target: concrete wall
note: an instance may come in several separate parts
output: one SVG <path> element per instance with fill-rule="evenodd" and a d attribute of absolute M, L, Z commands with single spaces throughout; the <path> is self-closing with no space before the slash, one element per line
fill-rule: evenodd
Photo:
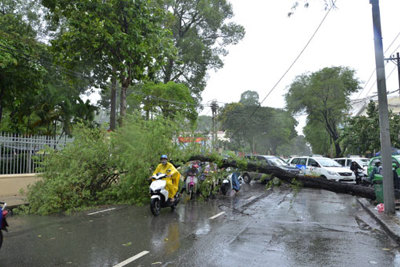
<path fill-rule="evenodd" d="M 20 189 L 22 189 L 26 191 L 27 185 L 32 184 L 36 181 L 40 179 L 40 174 L 15 174 L 13 175 L 0 175 L 0 196 L 14 196 L 21 195 L 20 193 Z"/>

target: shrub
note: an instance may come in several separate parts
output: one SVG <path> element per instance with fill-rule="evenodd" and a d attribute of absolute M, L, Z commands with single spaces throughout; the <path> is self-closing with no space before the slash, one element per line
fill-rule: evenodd
<path fill-rule="evenodd" d="M 183 120 L 168 120 L 164 118 L 157 118 L 153 120 L 144 120 L 139 114 L 126 117 L 125 124 L 115 132 L 109 133 L 103 129 L 90 129 L 84 126 L 77 127 L 74 131 L 74 142 L 67 145 L 62 151 L 47 150 L 48 155 L 43 162 L 43 180 L 29 187 L 27 195 L 30 206 L 29 210 L 31 213 L 46 214 L 77 209 L 101 204 L 120 203 L 142 203 L 148 200 L 148 178 L 158 163 L 160 154 L 166 154 L 177 161 L 186 160 L 191 153 L 198 153 L 198 148 L 191 146 L 182 147 L 175 140 L 187 126 Z"/>

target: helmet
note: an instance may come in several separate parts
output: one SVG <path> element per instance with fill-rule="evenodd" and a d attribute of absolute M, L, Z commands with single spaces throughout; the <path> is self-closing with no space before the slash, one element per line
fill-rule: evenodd
<path fill-rule="evenodd" d="M 168 159 L 167 155 L 161 155 L 160 159 Z"/>

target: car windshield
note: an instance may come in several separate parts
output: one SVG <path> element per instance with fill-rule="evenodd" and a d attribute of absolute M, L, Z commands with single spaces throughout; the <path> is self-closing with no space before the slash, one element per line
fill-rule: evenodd
<path fill-rule="evenodd" d="M 328 158 L 318 158 L 317 160 L 319 164 L 323 166 L 324 167 L 343 167 L 340 164 L 333 160 Z"/>
<path fill-rule="evenodd" d="M 277 157 L 272 157 L 274 158 L 268 158 L 269 162 L 270 161 L 272 165 L 277 166 L 286 166 L 289 164 L 287 163 L 283 160 Z"/>

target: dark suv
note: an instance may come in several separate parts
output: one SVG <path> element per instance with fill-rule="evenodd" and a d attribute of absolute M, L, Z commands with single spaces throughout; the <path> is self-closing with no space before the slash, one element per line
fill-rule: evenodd
<path fill-rule="evenodd" d="M 274 166 L 279 168 L 285 171 L 298 175 L 301 171 L 295 167 L 291 166 L 285 161 L 279 157 L 271 155 L 246 155 L 245 157 L 249 162 L 264 164 L 268 166 Z M 243 178 L 246 183 L 250 183 L 251 180 L 260 180 L 263 175 L 259 173 L 255 172 L 247 172 L 247 171 L 242 173 Z M 269 178 L 269 179 L 274 178 L 272 174 Z"/>

